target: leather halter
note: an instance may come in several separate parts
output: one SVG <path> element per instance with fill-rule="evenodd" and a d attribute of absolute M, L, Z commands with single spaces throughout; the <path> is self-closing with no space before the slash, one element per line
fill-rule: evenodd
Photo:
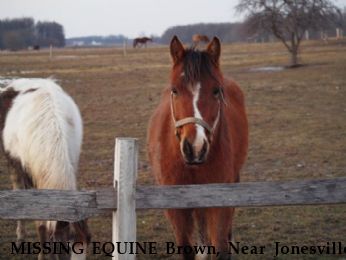
<path fill-rule="evenodd" d="M 207 122 L 200 118 L 192 117 L 187 117 L 177 121 L 175 117 L 175 113 L 173 103 L 173 93 L 171 93 L 171 109 L 173 122 L 176 129 L 181 127 L 187 124 L 197 124 L 201 126 L 207 130 L 211 135 L 214 130 L 215 130 L 216 124 L 219 119 L 220 115 L 221 106 L 220 102 L 219 105 L 218 114 L 213 126 L 211 127 Z"/>
<path fill-rule="evenodd" d="M 199 118 L 191 117 L 186 117 L 186 118 L 176 121 L 175 122 L 175 128 L 178 128 L 184 125 L 192 123 L 201 125 L 203 127 L 210 133 L 212 133 L 213 129 L 210 127 L 208 123 L 207 123 L 203 120 Z"/>

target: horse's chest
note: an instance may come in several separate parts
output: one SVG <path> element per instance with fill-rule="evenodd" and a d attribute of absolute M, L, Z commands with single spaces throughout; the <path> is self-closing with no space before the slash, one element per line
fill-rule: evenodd
<path fill-rule="evenodd" d="M 166 167 L 161 168 L 160 176 L 160 180 L 161 184 L 168 185 L 180 185 L 197 184 L 220 183 L 229 183 L 233 182 L 231 168 L 226 169 L 222 167 L 218 166 L 211 167 L 199 166 L 188 166 L 183 164 L 181 165 L 176 164 L 168 165 L 166 163 Z"/>

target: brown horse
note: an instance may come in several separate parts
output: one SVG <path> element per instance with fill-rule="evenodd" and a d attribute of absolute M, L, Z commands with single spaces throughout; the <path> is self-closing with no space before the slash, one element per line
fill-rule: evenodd
<path fill-rule="evenodd" d="M 219 39 L 214 37 L 205 50 L 185 49 L 175 35 L 170 44 L 170 51 L 173 61 L 170 86 L 164 90 L 161 102 L 152 116 L 148 131 L 148 156 L 157 182 L 161 185 L 173 185 L 223 183 L 233 183 L 239 181 L 239 172 L 246 158 L 248 143 L 248 126 L 245 110 L 243 93 L 235 82 L 223 78 L 219 63 L 221 47 Z M 203 245 L 213 245 L 220 253 L 217 259 L 231 259 L 228 253 L 228 242 L 231 238 L 234 208 L 218 208 L 196 209 L 172 209 L 165 212 L 173 227 L 177 245 L 182 246 L 195 245 L 199 242 Z M 193 241 L 194 227 L 198 227 L 198 233 L 199 241 Z M 183 259 L 194 259 L 194 253 L 185 253 Z"/>
<path fill-rule="evenodd" d="M 193 46 L 197 47 L 196 46 L 201 42 L 208 43 L 210 40 L 208 36 L 199 34 L 195 34 L 192 36 Z"/>
<path fill-rule="evenodd" d="M 135 47 L 139 46 L 137 47 L 144 46 L 146 47 L 147 46 L 147 42 L 151 42 L 153 41 L 152 38 L 144 37 L 138 37 L 140 38 L 135 38 L 133 41 L 133 48 L 137 48 Z"/>

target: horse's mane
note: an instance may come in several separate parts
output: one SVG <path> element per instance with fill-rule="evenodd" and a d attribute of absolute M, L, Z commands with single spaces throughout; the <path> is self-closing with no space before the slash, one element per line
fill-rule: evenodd
<path fill-rule="evenodd" d="M 183 63 L 184 73 L 184 77 L 187 82 L 191 83 L 195 83 L 202 80 L 203 75 L 207 75 L 212 77 L 215 78 L 215 76 L 213 72 L 213 66 L 215 66 L 209 54 L 205 51 L 201 51 L 194 48 L 190 48 L 185 51 L 185 53 Z"/>

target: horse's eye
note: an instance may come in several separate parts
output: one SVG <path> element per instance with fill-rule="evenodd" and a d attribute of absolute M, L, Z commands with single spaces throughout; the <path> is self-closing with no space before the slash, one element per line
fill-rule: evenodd
<path fill-rule="evenodd" d="M 214 97 L 219 97 L 221 90 L 218 86 L 217 88 L 215 88 L 213 89 L 213 93 Z"/>
<path fill-rule="evenodd" d="M 173 95 L 177 95 L 178 93 L 177 89 L 175 88 L 173 88 L 172 87 L 171 92 Z"/>

